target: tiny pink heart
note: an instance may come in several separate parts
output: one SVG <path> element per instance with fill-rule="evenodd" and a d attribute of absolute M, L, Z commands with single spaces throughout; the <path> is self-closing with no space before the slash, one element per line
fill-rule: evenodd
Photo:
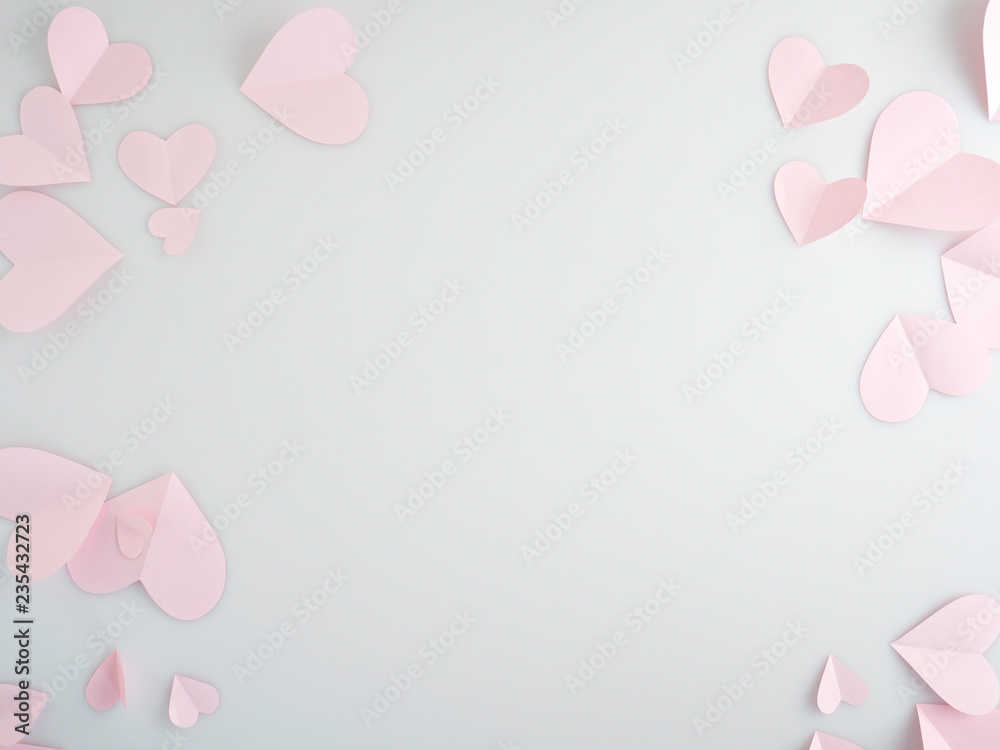
<path fill-rule="evenodd" d="M 865 97 L 869 86 L 868 74 L 860 67 L 852 64 L 827 66 L 817 48 L 805 39 L 794 37 L 782 40 L 773 50 L 769 61 L 768 76 L 771 89 L 782 123 L 787 127 L 797 127 L 834 118 L 849 111 Z"/>
<path fill-rule="evenodd" d="M 846 178 L 827 185 L 815 167 L 805 162 L 795 161 L 783 165 L 777 172 L 774 182 L 774 194 L 780 212 L 797 243 L 802 246 L 828 236 L 842 227 L 861 211 L 867 195 L 867 189 L 863 180 L 856 178 Z"/>
<path fill-rule="evenodd" d="M 192 124 L 181 128 L 165 140 L 149 132 L 137 131 L 131 133 L 124 138 L 119 148 L 118 157 L 121 168 L 132 181 L 144 190 L 174 206 L 187 195 L 207 173 L 214 159 L 216 148 L 215 139 L 207 128 L 199 124 Z"/>
<path fill-rule="evenodd" d="M 817 703 L 819 710 L 826 714 L 832 714 L 842 701 L 854 706 L 859 706 L 866 702 L 869 696 L 869 690 L 859 676 L 838 659 L 831 655 L 828 659 L 822 676 L 817 696 Z"/>
<path fill-rule="evenodd" d="M 20 114 L 22 134 L 0 138 L 0 184 L 21 187 L 86 182 L 91 180 L 82 134 L 74 112 L 68 100 L 56 89 L 43 86 L 30 90 L 21 101 Z"/>
<path fill-rule="evenodd" d="M 137 558 L 141 555 L 147 541 L 152 534 L 152 526 L 146 519 L 138 515 L 125 513 L 121 513 L 116 516 L 116 530 L 119 549 L 126 558 L 133 559 Z"/>
<path fill-rule="evenodd" d="M 153 235 L 164 239 L 164 252 L 170 255 L 177 255 L 187 250 L 192 243 L 200 215 L 200 210 L 186 207 L 170 207 L 157 210 L 151 216 L 148 223 L 148 229 Z"/>
<path fill-rule="evenodd" d="M 187 728 L 193 726 L 201 714 L 212 714 L 218 707 L 220 700 L 218 691 L 210 684 L 180 675 L 174 675 L 169 702 L 168 715 L 173 724 L 181 728 Z"/>
<path fill-rule="evenodd" d="M 87 685 L 85 693 L 87 702 L 95 709 L 101 711 L 107 710 L 119 702 L 126 708 L 126 694 L 124 674 L 119 652 L 116 648 L 101 664 L 95 671 Z"/>

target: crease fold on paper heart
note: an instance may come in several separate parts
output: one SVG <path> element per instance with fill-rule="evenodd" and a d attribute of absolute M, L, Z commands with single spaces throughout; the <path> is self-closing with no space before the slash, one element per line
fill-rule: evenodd
<path fill-rule="evenodd" d="M 87 702 L 96 710 L 105 711 L 119 702 L 126 708 L 126 696 L 124 674 L 119 652 L 116 648 L 98 667 L 87 684 L 85 694 Z"/>
<path fill-rule="evenodd" d="M 869 86 L 869 77 L 861 67 L 851 64 L 826 65 L 817 48 L 809 40 L 791 36 L 779 42 L 772 51 L 768 67 L 768 77 L 771 90 L 782 124 L 786 127 L 797 127 L 834 118 L 851 110 L 865 97 Z"/>
<path fill-rule="evenodd" d="M 169 700 L 168 713 L 171 722 L 180 728 L 188 728 L 195 724 L 200 714 L 212 714 L 218 707 L 220 699 L 218 691 L 211 684 L 180 675 L 175 675 L 173 681 Z"/>
<path fill-rule="evenodd" d="M 863 750 L 860 746 L 837 737 L 820 732 L 815 732 L 810 745 L 809 750 Z"/>
<path fill-rule="evenodd" d="M 1000 744 L 1000 709 L 981 715 L 969 715 L 956 710 L 947 705 L 935 704 L 920 704 L 916 705 L 923 750 L 995 750 Z"/>
<path fill-rule="evenodd" d="M 15 728 L 21 723 L 13 715 L 19 711 L 19 701 L 15 700 L 21 689 L 16 684 L 0 683 L 0 746 L 9 745 L 15 745 L 26 736 Z M 50 696 L 43 692 L 29 689 L 28 709 L 29 723 L 33 729 L 38 716 L 45 706 Z M 18 747 L 27 749 L 34 746 L 24 745 L 18 745 Z"/>
<path fill-rule="evenodd" d="M 869 692 L 867 686 L 855 672 L 834 656 L 830 655 L 825 666 L 821 679 L 817 695 L 817 706 L 825 714 L 832 714 L 842 701 L 854 706 L 859 706 L 866 702 L 869 696 Z"/>
<path fill-rule="evenodd" d="M 958 324 L 970 327 L 979 333 L 988 348 L 995 349 L 1000 348 L 1000 221 L 991 224 L 953 247 L 942 255 L 941 262 L 945 288 L 953 318 Z"/>
<path fill-rule="evenodd" d="M 992 365 L 989 353 L 978 334 L 966 327 L 934 318 L 909 315 L 896 315 L 879 338 L 865 363 L 860 380 L 860 393 L 865 408 L 877 419 L 888 422 L 900 422 L 910 419 L 918 413 L 931 389 L 949 395 L 968 395 L 984 384 Z"/>
<path fill-rule="evenodd" d="M 162 208 L 152 214 L 147 225 L 151 234 L 164 240 L 163 248 L 165 253 L 169 255 L 177 255 L 186 251 L 192 243 L 196 232 L 201 212 L 197 209 L 183 206 Z"/>
<path fill-rule="evenodd" d="M 774 194 L 780 213 L 798 245 L 804 246 L 832 234 L 849 222 L 862 209 L 867 193 L 865 182 L 857 178 L 846 178 L 827 185 L 816 168 L 803 161 L 793 161 L 782 166 L 777 172 L 774 182 Z"/>
<path fill-rule="evenodd" d="M 992 667 L 983 654 L 1000 634 L 1000 603 L 991 596 L 975 594 L 961 597 L 943 607 L 894 642 L 892 646 L 940 698 L 956 710 L 966 714 L 983 715 L 996 709 L 1000 698 L 1000 684 Z"/>
<path fill-rule="evenodd" d="M 21 134 L 0 137 L 0 183 L 14 187 L 28 187 L 86 182 L 91 180 L 84 142 L 78 121 L 71 105 L 62 93 L 51 87 L 39 86 L 29 91 L 22 100 L 20 108 Z"/>
<path fill-rule="evenodd" d="M 119 164 L 130 180 L 147 192 L 175 207 L 200 181 L 210 168 L 216 152 L 216 144 L 213 135 L 204 125 L 190 124 L 179 129 L 165 140 L 147 131 L 135 131 L 127 135 L 121 142 L 118 153 Z"/>

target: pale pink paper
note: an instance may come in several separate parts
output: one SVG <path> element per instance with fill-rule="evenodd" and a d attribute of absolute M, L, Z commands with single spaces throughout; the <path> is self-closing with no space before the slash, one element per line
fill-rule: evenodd
<path fill-rule="evenodd" d="M 987 158 L 961 152 L 959 126 L 955 113 L 944 99 L 930 92 L 916 91 L 898 97 L 879 116 L 872 135 L 867 175 L 868 193 L 864 217 L 871 220 L 920 228 L 959 231 L 976 230 L 1000 218 L 1000 165 Z"/>
<path fill-rule="evenodd" d="M 1000 120 L 1000 2 L 989 2 L 985 12 L 983 34 L 983 46 L 987 95 L 988 116 L 991 121 Z"/>
<path fill-rule="evenodd" d="M 21 187 L 87 182 L 91 180 L 82 134 L 72 107 L 62 93 L 50 87 L 41 86 L 30 90 L 22 100 L 20 110 L 21 133 L 0 138 L 0 183 L 10 186 Z"/>
<path fill-rule="evenodd" d="M 768 77 L 773 96 L 782 122 L 787 127 L 797 127 L 834 118 L 849 111 L 865 97 L 869 86 L 868 74 L 860 67 L 852 64 L 826 65 L 820 53 L 812 43 L 802 38 L 793 37 L 782 40 L 773 50 L 769 61 Z"/>
<path fill-rule="evenodd" d="M 143 89 L 152 76 L 152 63 L 144 49 L 137 45 L 128 43 L 110 44 L 104 27 L 98 16 L 88 9 L 80 7 L 70 7 L 62 10 L 52 20 L 48 34 L 49 56 L 61 91 L 73 105 L 112 103 L 129 98 Z"/>
<path fill-rule="evenodd" d="M 993 669 L 983 654 L 1000 634 L 1000 602 L 987 595 L 968 595 L 955 600 L 936 612 L 891 645 L 935 692 L 952 707 L 966 714 L 981 715 L 995 710 L 1000 699 L 1000 684 Z"/>
<path fill-rule="evenodd" d="M 935 704 L 917 704 L 917 711 L 922 741 L 923 750 L 996 750 L 1000 745 L 1000 711 L 995 710 L 983 715 L 976 716 L 965 714 L 945 705 Z"/>
<path fill-rule="evenodd" d="M 793 161 L 782 166 L 777 172 L 774 182 L 774 194 L 780 212 L 798 245 L 803 246 L 827 236 L 841 228 L 861 211 L 867 192 L 864 181 L 857 178 L 848 178 L 827 184 L 815 167 L 803 161 Z"/>
<path fill-rule="evenodd" d="M 980 335 L 987 346 L 992 349 L 1000 348 L 1000 222 L 994 222 L 944 253 L 941 259 L 944 282 L 952 314 L 956 322 L 973 329 Z"/>
<path fill-rule="evenodd" d="M 70 575 L 79 587 L 91 593 L 107 593 L 115 591 L 140 580 L 155 603 L 169 615 L 182 620 L 197 619 L 211 610 L 221 597 L 225 582 L 225 558 L 220 544 L 205 516 L 175 474 L 168 474 L 111 499 L 105 503 L 87 537 L 77 553 L 67 564 Z M 145 520 L 153 530 L 138 556 L 132 559 L 121 552 L 118 539 L 118 519 L 120 515 L 136 516 Z"/>
<path fill-rule="evenodd" d="M 99 666 L 92 676 L 87 685 L 85 693 L 87 702 L 95 709 L 101 711 L 107 710 L 119 702 L 126 708 L 126 695 L 124 674 L 119 653 L 116 648 Z"/>
<path fill-rule="evenodd" d="M 14 332 L 30 332 L 46 326 L 62 314 L 98 279 L 123 256 L 79 216 L 57 200 L 33 191 L 15 191 L 0 197 L 0 250 L 15 266 L 0 279 L 0 325 Z"/>
<path fill-rule="evenodd" d="M 200 210 L 187 207 L 170 207 L 160 209 L 153 213 L 148 222 L 148 228 L 151 234 L 164 239 L 163 250 L 169 255 L 177 255 L 186 251 L 193 241 L 200 217 Z"/>
<path fill-rule="evenodd" d="M 199 124 L 192 124 L 181 128 L 165 140 L 149 132 L 137 131 L 130 133 L 123 139 L 118 152 L 119 164 L 127 176 L 142 189 L 174 206 L 187 195 L 207 173 L 215 156 L 216 146 L 214 137 L 207 128 Z"/>
<path fill-rule="evenodd" d="M 0 746 L 7 745 L 18 745 L 18 747 L 27 749 L 33 746 L 17 744 L 26 736 L 15 729 L 19 722 L 14 716 L 20 707 L 16 697 L 21 691 L 15 684 L 0 683 Z M 28 706 L 29 723 L 33 729 L 36 720 L 49 699 L 49 695 L 43 692 L 29 689 L 28 693 L 29 697 Z"/>
<path fill-rule="evenodd" d="M 862 750 L 860 746 L 834 736 L 820 732 L 816 732 L 813 737 L 808 750 Z"/>
<path fill-rule="evenodd" d="M 169 700 L 168 713 L 170 719 L 173 724 L 181 728 L 187 728 L 194 725 L 198 719 L 200 714 L 212 714 L 218 707 L 220 699 L 217 690 L 210 684 L 197 680 L 179 675 L 174 676 Z"/>
<path fill-rule="evenodd" d="M 817 706 L 824 714 L 832 714 L 842 701 L 854 706 L 860 706 L 868 699 L 869 691 L 862 679 L 842 662 L 832 655 L 828 659 L 820 683 L 817 696 Z"/>
<path fill-rule="evenodd" d="M 93 469 L 41 450 L 21 447 L 0 448 L 0 516 L 12 520 L 21 514 L 29 514 L 30 563 L 29 576 L 32 581 L 41 580 L 62 567 L 83 543 L 111 487 L 111 478 Z M 14 571 L 17 564 L 16 533 L 8 544 L 7 561 L 10 570 Z"/>
<path fill-rule="evenodd" d="M 952 395 L 968 395 L 985 382 L 991 367 L 989 353 L 976 332 L 956 324 L 918 316 L 901 315 L 893 318 L 875 345 L 862 370 L 860 381 L 860 392 L 865 407 L 874 417 L 887 422 L 902 422 L 916 415 L 930 390 Z"/>
<path fill-rule="evenodd" d="M 144 518 L 137 515 L 125 513 L 119 513 L 116 517 L 116 531 L 118 546 L 123 555 L 131 560 L 139 557 L 152 534 L 152 525 Z"/>
<path fill-rule="evenodd" d="M 337 12 L 326 8 L 317 8 L 298 15 L 283 26 L 268 45 L 239 90 L 289 129 L 315 142 L 327 144 L 343 144 L 358 138 L 367 123 L 369 107 L 366 95 L 359 84 L 345 73 L 353 60 L 356 50 L 355 34 L 349 22 Z"/>

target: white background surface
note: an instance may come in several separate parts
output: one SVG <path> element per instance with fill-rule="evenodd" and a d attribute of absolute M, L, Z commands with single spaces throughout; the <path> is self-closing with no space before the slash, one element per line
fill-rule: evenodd
<path fill-rule="evenodd" d="M 878 28 L 894 11 L 887 1 L 801 2 L 588 2 L 553 31 L 544 14 L 558 3 L 408 1 L 351 67 L 372 102 L 370 124 L 356 143 L 321 147 L 285 130 L 250 162 L 246 144 L 270 119 L 237 90 L 273 33 L 309 3 L 245 1 L 221 20 L 210 2 L 93 2 L 113 41 L 139 42 L 167 77 L 139 102 L 76 108 L 85 130 L 109 117 L 114 129 L 90 154 L 93 183 L 42 189 L 76 210 L 119 249 L 134 280 L 39 376 L 24 383 L 17 370 L 76 314 L 32 335 L 0 334 L 1 444 L 39 447 L 91 465 L 122 449 L 113 494 L 175 470 L 212 520 L 243 491 L 254 501 L 220 536 L 229 562 L 226 592 L 215 610 L 196 623 L 177 622 L 157 609 L 139 585 L 103 597 L 80 592 L 63 570 L 35 586 L 34 674 L 48 685 L 82 653 L 91 663 L 43 713 L 32 739 L 58 748 L 171 748 L 166 700 L 174 672 L 211 681 L 222 693 L 220 710 L 181 733 L 184 747 L 499 748 L 501 740 L 521 748 L 805 748 L 815 729 L 883 750 L 919 747 L 913 702 L 937 702 L 928 688 L 906 701 L 899 694 L 913 674 L 888 643 L 958 595 L 998 588 L 996 469 L 1000 375 L 968 398 L 931 395 L 919 416 L 901 426 L 878 423 L 860 405 L 857 376 L 872 345 L 894 313 L 932 314 L 946 305 L 938 258 L 959 236 L 875 224 L 852 243 L 844 232 L 800 250 L 773 205 L 771 181 L 780 164 L 799 157 L 816 165 L 827 180 L 864 175 L 870 133 L 878 113 L 899 94 L 922 88 L 943 95 L 958 112 L 965 150 L 1000 159 L 1000 127 L 987 121 L 980 47 L 983 0 L 930 0 L 887 40 Z M 206 124 L 219 141 L 215 170 L 234 158 L 242 170 L 203 213 L 194 248 L 168 258 L 144 225 L 160 203 L 128 181 L 115 161 L 120 139 L 137 128 L 165 136 L 191 121 Z M 860 106 L 840 118 L 783 136 L 765 78 L 770 49 L 790 34 L 813 40 L 829 63 L 854 62 L 869 71 L 872 89 Z M 87 643 L 133 599 L 145 611 L 115 642 L 125 662 L 130 706 L 98 714 L 85 703 L 84 686 L 100 657 Z M 54 85 L 43 29 L 17 51 L 0 43 L 0 134 L 16 133 L 19 100 L 34 85 Z M 639 462 L 533 566 L 519 549 L 626 447 Z M 672 258 L 579 353 L 562 363 L 554 349 L 643 259 L 650 245 L 664 246 Z M 683 590 L 582 690 L 571 696 L 564 678 L 654 592 L 661 577 L 673 577 Z M 628 124 L 626 132 L 527 230 L 518 235 L 509 218 L 599 132 L 610 115 Z M 230 354 L 222 338 L 328 233 L 341 247 L 246 344 Z M 498 406 L 512 414 L 508 423 L 404 526 L 392 509 Z M 356 395 L 349 380 L 453 277 L 468 289 L 371 387 Z M 955 459 L 971 471 L 864 577 L 851 562 Z M 479 622 L 369 728 L 359 712 L 464 608 Z M 724 518 L 828 418 L 844 426 L 737 536 Z M 383 175 L 489 74 L 502 85 L 402 186 L 391 192 Z M 232 671 L 338 566 L 351 580 L 243 686 Z M 800 300 L 694 405 L 681 392 L 785 288 Z M 869 704 L 824 716 L 815 709 L 815 688 L 829 652 L 855 668 L 872 688 Z M 747 670 L 757 685 L 700 739 L 691 721 Z M 715 186 L 769 137 L 782 138 L 780 150 L 727 201 Z M 737 18 L 693 64 L 680 71 L 671 56 L 727 6 Z M 810 632 L 764 677 L 750 667 L 753 656 L 781 636 L 789 619 Z M 248 487 L 248 477 L 277 456 L 285 439 L 308 448 L 262 495 Z M 158 398 L 176 401 L 177 411 L 133 452 L 120 437 L 150 414 Z M 0 33 L 17 33 L 39 6 L 28 0 L 3 0 Z M 386 4 L 345 0 L 335 7 L 358 28 Z M 9 580 L 0 587 L 0 602 L 14 599 Z"/>

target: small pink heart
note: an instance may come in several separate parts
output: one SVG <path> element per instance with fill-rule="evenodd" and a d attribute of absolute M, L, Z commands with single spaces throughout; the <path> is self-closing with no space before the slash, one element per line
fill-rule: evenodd
<path fill-rule="evenodd" d="M 116 530 L 119 549 L 126 558 L 133 559 L 138 558 L 142 553 L 146 543 L 152 533 L 152 526 L 144 517 L 133 514 L 121 513 L 116 516 Z"/>
<path fill-rule="evenodd" d="M 782 40 L 773 50 L 769 61 L 768 76 L 771 89 L 782 123 L 787 127 L 797 127 L 834 118 L 850 110 L 865 98 L 869 85 L 869 79 L 864 69 L 852 64 L 826 65 L 821 55 L 814 45 L 805 39 L 793 37 Z"/>
<path fill-rule="evenodd" d="M 126 708 L 126 695 L 124 675 L 121 659 L 116 648 L 101 664 L 94 673 L 87 685 L 85 693 L 87 702 L 95 709 L 101 711 L 107 710 L 119 702 Z"/>
<path fill-rule="evenodd" d="M 976 330 L 990 349 L 1000 348 L 1000 222 L 995 222 L 960 243 L 943 254 L 941 260 L 944 282 L 952 314 L 956 322 Z"/>
<path fill-rule="evenodd" d="M 56 89 L 43 86 L 30 90 L 22 100 L 20 110 L 22 135 L 13 135 L 0 138 L 0 183 L 11 186 L 34 186 L 91 181 L 82 133 L 72 107 L 66 98 Z"/>
<path fill-rule="evenodd" d="M 174 206 L 187 195 L 207 173 L 215 156 L 216 148 L 215 139 L 207 128 L 199 124 L 192 124 L 181 128 L 165 140 L 149 132 L 137 131 L 131 133 L 124 138 L 119 148 L 118 157 L 121 168 L 132 181 L 144 190 Z"/>
<path fill-rule="evenodd" d="M 344 74 L 353 60 L 356 50 L 355 34 L 351 25 L 341 14 L 326 8 L 317 8 L 298 15 L 283 26 L 267 46 L 241 87 L 240 91 L 288 128 L 312 141 L 327 144 L 343 144 L 358 138 L 367 123 L 369 108 L 367 98 L 357 81 Z"/>
<path fill-rule="evenodd" d="M 819 732 L 815 732 L 810 745 L 809 750 L 863 750 L 860 746 L 837 737 L 827 734 Z"/>
<path fill-rule="evenodd" d="M 0 250 L 15 266 L 0 279 L 0 325 L 13 332 L 30 332 L 48 325 L 63 313 L 99 278 L 123 256 L 79 216 L 57 200 L 33 191 L 15 191 L 0 197 Z"/>
<path fill-rule="evenodd" d="M 148 229 L 153 235 L 164 239 L 164 252 L 170 255 L 176 255 L 182 253 L 188 249 L 193 240 L 200 216 L 200 210 L 186 207 L 170 207 L 157 210 L 151 216 L 148 223 Z"/>
<path fill-rule="evenodd" d="M 818 171 L 810 164 L 800 161 L 786 163 L 779 169 L 775 177 L 774 186 L 775 199 L 786 224 L 798 244 L 802 246 L 827 236 L 841 228 L 861 211 L 867 195 L 867 189 L 863 180 L 849 177 L 827 185 Z"/>
<path fill-rule="evenodd" d="M 116 102 L 133 96 L 145 87 L 152 75 L 152 63 L 144 49 L 134 44 L 122 43 L 110 44 L 102 22 L 92 11 L 81 7 L 69 7 L 59 12 L 52 20 L 48 34 L 49 55 L 59 87 L 71 104 L 78 105 Z"/>
<path fill-rule="evenodd" d="M 179 675 L 174 675 L 169 702 L 168 714 L 171 721 L 176 727 L 185 728 L 193 726 L 198 719 L 200 714 L 212 714 L 218 707 L 220 700 L 218 691 L 210 684 L 197 680 Z"/>
<path fill-rule="evenodd" d="M 832 714 L 842 701 L 854 706 L 859 706 L 866 702 L 869 696 L 868 688 L 858 675 L 849 668 L 842 662 L 831 655 L 828 660 L 824 669 L 817 696 L 817 703 L 819 710 L 826 714 Z"/>

